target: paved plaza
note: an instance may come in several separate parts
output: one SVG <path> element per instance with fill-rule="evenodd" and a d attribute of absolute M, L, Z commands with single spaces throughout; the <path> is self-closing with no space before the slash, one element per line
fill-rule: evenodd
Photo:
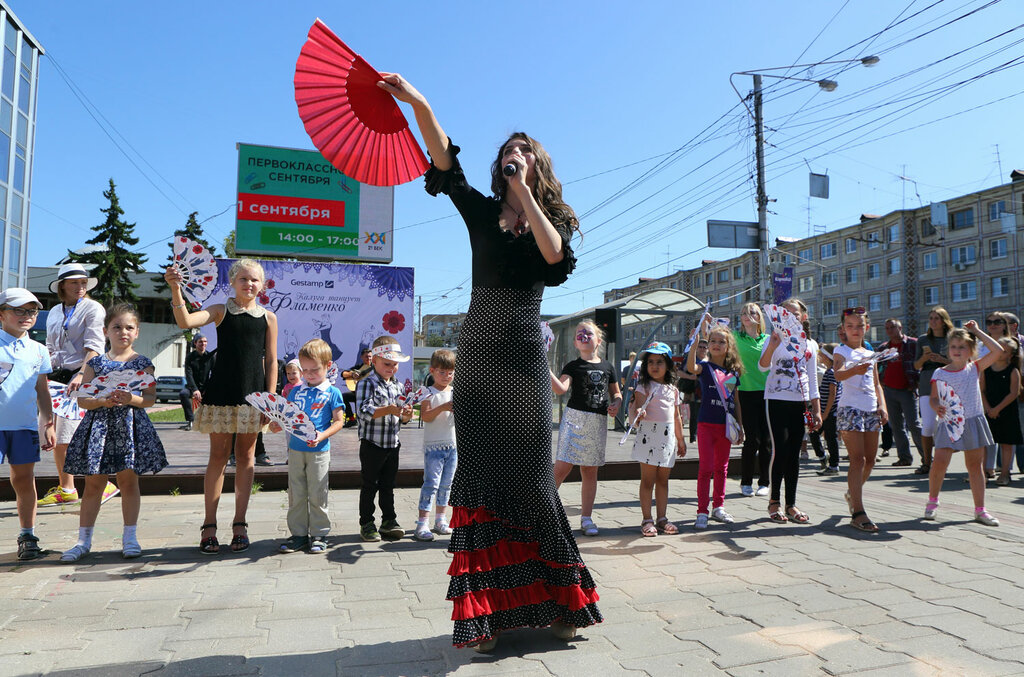
<path fill-rule="evenodd" d="M 581 550 L 598 584 L 605 621 L 566 644 L 540 629 L 504 634 L 492 656 L 450 646 L 450 603 L 446 602 L 447 536 L 429 544 L 408 540 L 364 545 L 356 535 L 356 490 L 331 491 L 331 510 L 335 528 L 327 555 L 275 554 L 277 540 L 285 536 L 286 493 L 277 491 L 255 494 L 249 517 L 253 548 L 243 554 L 200 555 L 197 550 L 202 500 L 198 495 L 145 496 L 138 534 L 146 554 L 131 563 L 120 558 L 120 499 L 112 499 L 100 513 L 93 554 L 75 566 L 58 564 L 59 551 L 74 544 L 78 517 L 76 507 L 42 509 L 38 523 L 43 546 L 52 550 L 43 561 L 19 564 L 14 555 L 14 503 L 0 503 L 4 542 L 0 559 L 0 675 L 509 675 L 799 675 L 860 673 L 870 675 L 1024 675 L 1024 486 L 991 488 L 986 501 L 1003 525 L 993 529 L 971 522 L 970 495 L 961 473 L 947 479 L 938 522 L 921 522 L 925 481 L 899 468 L 879 468 L 866 491 L 869 513 L 883 528 L 879 535 L 861 534 L 847 525 L 842 478 L 818 478 L 806 462 L 800 486 L 800 506 L 812 516 L 812 526 L 776 525 L 765 520 L 766 498 L 740 498 L 736 481 L 730 480 L 727 507 L 738 519 L 732 527 L 714 524 L 703 534 L 692 530 L 695 488 L 692 480 L 672 480 L 670 515 L 681 524 L 681 536 L 640 537 L 635 480 L 602 482 L 595 517 L 602 529 L 598 538 L 579 537 Z M 400 489 L 397 496 L 403 525 L 412 527 L 417 490 Z M 578 525 L 578 483 L 561 488 L 573 524 Z M 228 534 L 230 494 L 221 509 L 221 538 Z"/>

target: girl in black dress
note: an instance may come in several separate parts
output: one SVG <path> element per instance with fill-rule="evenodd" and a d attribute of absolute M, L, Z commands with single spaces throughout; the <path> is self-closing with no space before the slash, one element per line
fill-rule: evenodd
<path fill-rule="evenodd" d="M 538 143 L 523 133 L 515 133 L 502 145 L 491 169 L 491 198 L 470 187 L 456 157 L 459 150 L 443 132 L 425 98 L 399 75 L 384 73 L 380 87 L 411 106 L 433 163 L 426 175 L 428 193 L 447 193 L 467 224 L 472 251 L 473 295 L 458 344 L 459 376 L 454 382 L 453 406 L 460 458 L 449 503 L 453 506 L 449 597 L 454 603 L 454 645 L 474 645 L 479 652 L 494 649 L 499 631 L 520 627 L 552 627 L 559 638 L 573 638 L 577 629 L 601 621 L 594 581 L 582 561 L 555 487 L 551 458 L 551 389 L 538 313 L 544 287 L 563 283 L 576 265 L 569 241 L 579 224 L 572 209 L 561 200 L 561 186 L 551 170 L 550 158 Z M 515 167 L 510 177 L 501 170 Z"/>
<path fill-rule="evenodd" d="M 165 278 L 171 290 L 171 305 L 178 328 L 195 329 L 210 323 L 215 324 L 218 338 L 216 361 L 202 394 L 202 404 L 195 416 L 198 431 L 210 434 L 210 456 L 204 479 L 205 520 L 201 528 L 200 552 L 210 555 L 220 552 L 216 533 L 217 509 L 223 487 L 225 469 L 234 444 L 236 467 L 234 482 L 235 508 L 230 546 L 234 552 L 246 551 L 250 544 L 247 532 L 246 514 L 254 476 L 255 448 L 258 434 L 268 421 L 244 399 L 248 394 L 260 391 L 275 392 L 278 378 L 277 353 L 277 320 L 274 313 L 257 304 L 257 296 L 264 286 L 265 276 L 261 265 L 256 260 L 240 259 L 230 267 L 229 277 L 235 297 L 190 313 L 181 293 L 182 274 L 173 266 L 167 268 Z"/>
<path fill-rule="evenodd" d="M 1020 348 L 1016 339 L 1006 336 L 997 340 L 1002 348 L 1002 353 L 996 362 L 983 371 L 980 378 L 980 388 L 983 398 L 982 402 L 992 435 L 1001 452 L 1001 472 L 996 484 L 1004 486 L 1009 484 L 1015 446 L 1024 443 L 1016 405 L 1018 395 L 1020 391 Z"/>

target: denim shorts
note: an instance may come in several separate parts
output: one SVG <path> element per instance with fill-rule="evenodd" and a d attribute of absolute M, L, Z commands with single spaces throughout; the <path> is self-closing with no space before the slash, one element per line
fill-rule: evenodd
<path fill-rule="evenodd" d="M 39 433 L 33 430 L 0 431 L 0 463 L 5 461 L 12 465 L 16 465 L 40 462 L 40 456 Z"/>
<path fill-rule="evenodd" d="M 841 431 L 862 432 L 878 432 L 881 428 L 881 421 L 878 411 L 868 412 L 852 407 L 838 407 L 837 412 L 837 430 Z"/>

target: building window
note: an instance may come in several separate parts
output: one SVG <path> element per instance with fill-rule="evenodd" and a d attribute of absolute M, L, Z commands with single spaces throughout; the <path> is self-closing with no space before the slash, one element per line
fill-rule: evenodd
<path fill-rule="evenodd" d="M 823 316 L 827 317 L 836 316 L 838 313 L 836 307 L 836 302 L 833 300 L 824 300 L 822 310 Z"/>
<path fill-rule="evenodd" d="M 858 305 L 856 297 L 848 297 L 846 300 L 846 308 L 854 308 Z"/>
<path fill-rule="evenodd" d="M 888 301 L 890 309 L 896 309 L 901 307 L 901 290 L 893 290 L 888 292 Z"/>
<path fill-rule="evenodd" d="M 859 276 L 859 269 L 856 267 L 846 268 L 845 279 L 847 284 L 854 284 L 858 282 Z"/>
<path fill-rule="evenodd" d="M 713 273 L 705 273 L 705 286 L 711 287 L 714 283 L 714 277 Z"/>
<path fill-rule="evenodd" d="M 813 249 L 809 248 L 797 250 L 797 264 L 802 263 L 809 262 L 813 260 Z"/>
<path fill-rule="evenodd" d="M 924 304 L 928 306 L 936 305 L 939 303 L 938 294 L 938 287 L 932 286 L 924 288 Z"/>
<path fill-rule="evenodd" d="M 856 253 L 857 249 L 857 243 L 856 239 L 852 238 L 846 238 L 845 243 L 845 252 L 848 254 Z"/>
<path fill-rule="evenodd" d="M 900 271 L 900 258 L 894 258 L 888 259 L 887 264 L 887 273 L 890 275 L 898 274 Z"/>
<path fill-rule="evenodd" d="M 974 223 L 974 218 L 973 207 L 951 213 L 949 216 L 951 230 L 958 230 L 973 227 Z"/>
<path fill-rule="evenodd" d="M 999 221 L 1002 213 L 1006 213 L 1006 201 L 1003 200 L 988 202 L 988 218 L 989 222 Z"/>
<path fill-rule="evenodd" d="M 809 317 L 814 317 L 815 315 L 814 304 L 807 304 L 807 313 Z"/>
<path fill-rule="evenodd" d="M 781 257 L 781 264 L 784 266 L 788 266 L 791 264 L 790 255 L 788 254 L 782 254 Z"/>
<path fill-rule="evenodd" d="M 733 276 L 734 280 L 738 280 L 742 279 L 743 275 L 743 268 L 740 264 L 733 267 Z"/>
<path fill-rule="evenodd" d="M 694 276 L 692 281 L 693 287 L 695 290 L 699 290 L 701 287 L 701 278 L 698 274 L 698 276 Z"/>
<path fill-rule="evenodd" d="M 801 293 L 805 293 L 813 290 L 813 277 L 810 276 L 800 277 L 798 283 L 798 289 Z"/>
<path fill-rule="evenodd" d="M 829 271 L 822 274 L 822 285 L 824 288 L 833 287 L 837 286 L 838 282 L 838 277 L 837 272 L 833 271 Z"/>
<path fill-rule="evenodd" d="M 868 308 L 869 312 L 877 312 L 881 310 L 881 296 L 878 294 L 873 294 L 868 296 Z"/>
<path fill-rule="evenodd" d="M 825 259 L 832 258 L 836 256 L 837 247 L 835 242 L 831 242 L 820 245 L 820 258 Z"/>
<path fill-rule="evenodd" d="M 1005 297 L 1009 295 L 1008 286 L 1008 278 L 1006 277 L 991 278 L 991 292 L 993 297 Z"/>
<path fill-rule="evenodd" d="M 886 227 L 886 241 L 889 243 L 894 243 L 898 241 L 899 237 L 899 224 L 894 224 Z"/>
<path fill-rule="evenodd" d="M 876 263 L 872 263 L 867 265 L 867 276 L 868 280 L 876 280 L 880 278 L 880 264 Z"/>
<path fill-rule="evenodd" d="M 936 235 L 937 231 L 935 227 L 932 224 L 930 218 L 923 218 L 920 222 L 920 229 L 921 237 L 928 237 Z"/>
<path fill-rule="evenodd" d="M 974 245 L 966 245 L 964 246 L 956 247 L 951 249 L 951 262 L 954 264 L 972 264 L 976 262 L 976 254 Z"/>
<path fill-rule="evenodd" d="M 938 265 L 938 252 L 927 252 L 923 254 L 922 261 L 922 266 L 923 270 L 928 271 L 937 269 Z"/>
<path fill-rule="evenodd" d="M 721 305 L 729 304 L 728 303 L 730 299 L 730 295 L 726 292 L 720 294 L 718 302 Z"/>
<path fill-rule="evenodd" d="M 867 247 L 869 249 L 873 249 L 877 248 L 880 244 L 879 239 L 879 231 L 874 231 L 867 234 L 867 238 L 868 242 Z"/>
<path fill-rule="evenodd" d="M 1007 242 L 1005 238 L 993 240 L 990 243 L 990 258 L 995 259 L 1007 257 Z"/>
<path fill-rule="evenodd" d="M 724 283 L 729 281 L 729 269 L 718 270 L 718 282 Z"/>
<path fill-rule="evenodd" d="M 972 281 L 952 283 L 952 298 L 953 302 L 972 301 L 977 299 L 977 282 L 972 280 Z"/>

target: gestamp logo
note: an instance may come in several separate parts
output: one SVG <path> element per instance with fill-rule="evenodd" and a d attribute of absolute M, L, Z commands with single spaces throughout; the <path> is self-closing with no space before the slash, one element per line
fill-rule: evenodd
<path fill-rule="evenodd" d="M 333 288 L 334 284 L 332 280 L 323 281 L 319 280 L 291 279 L 291 285 L 295 286 L 329 288 Z"/>

